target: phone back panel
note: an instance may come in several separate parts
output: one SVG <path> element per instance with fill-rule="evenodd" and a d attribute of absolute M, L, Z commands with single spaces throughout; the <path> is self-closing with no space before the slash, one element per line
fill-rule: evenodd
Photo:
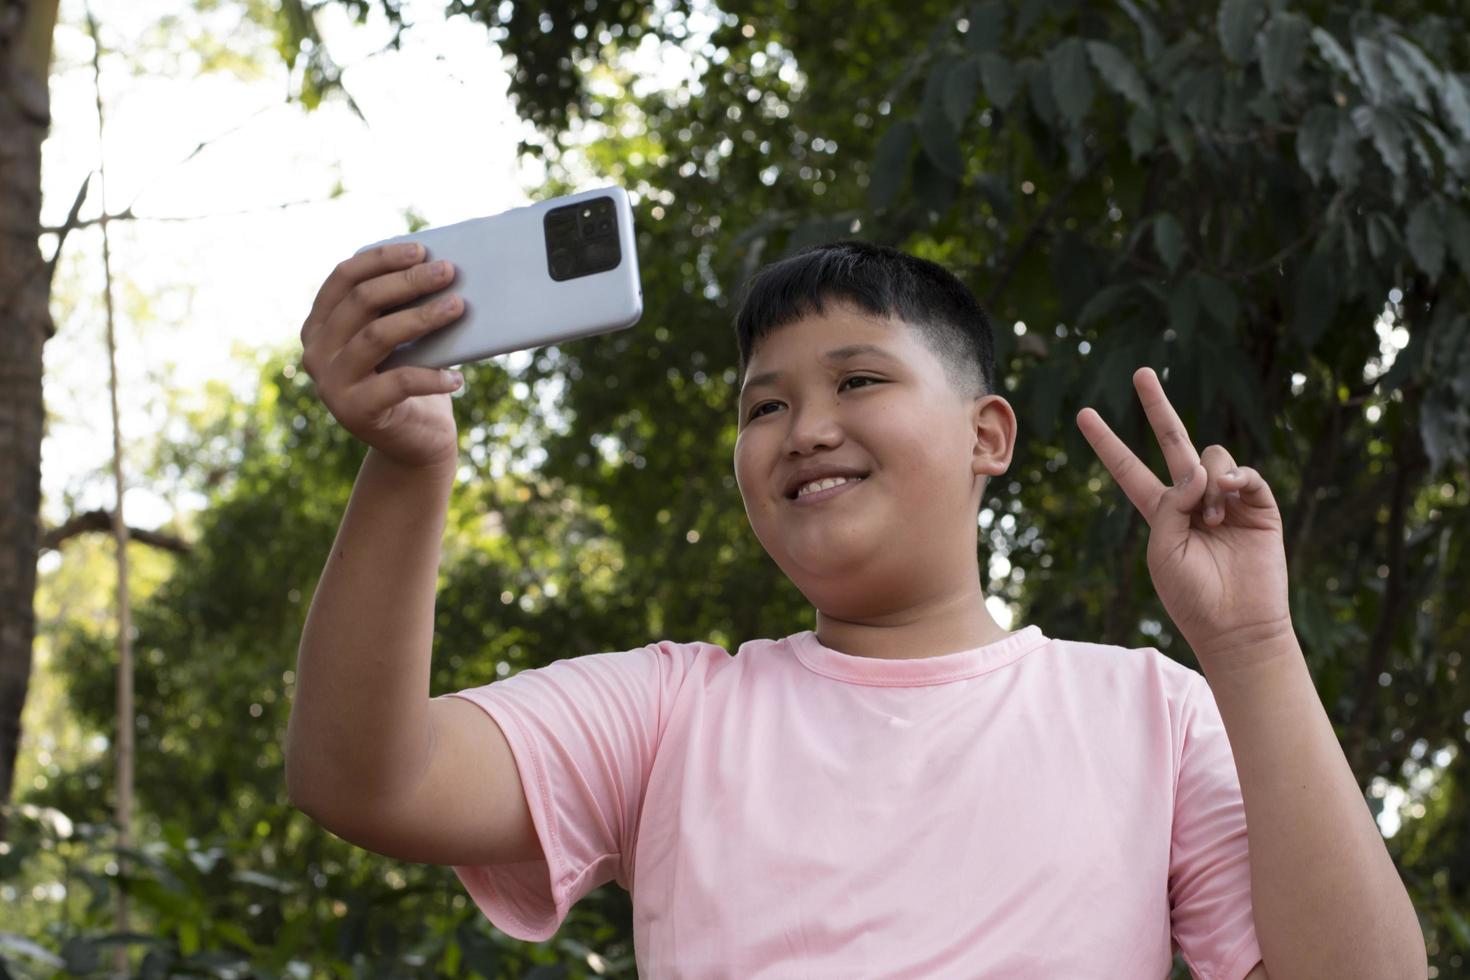
<path fill-rule="evenodd" d="M 398 348 L 378 366 L 382 370 L 406 364 L 439 368 L 630 327 L 642 316 L 642 297 L 631 206 L 625 190 L 615 186 L 579 193 L 514 209 L 504 213 L 394 237 L 364 247 L 360 252 L 383 244 L 416 241 L 426 246 L 426 261 L 448 259 L 456 266 L 456 278 L 448 287 L 399 307 L 410 310 L 452 292 L 463 297 L 463 314 L 455 322 Z M 553 279 L 548 262 L 544 221 L 546 212 L 561 206 L 604 197 L 613 199 L 621 255 L 615 268 L 561 281 Z"/>

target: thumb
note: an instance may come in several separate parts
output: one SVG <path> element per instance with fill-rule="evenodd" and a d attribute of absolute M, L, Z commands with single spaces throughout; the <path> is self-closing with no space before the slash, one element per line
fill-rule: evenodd
<path fill-rule="evenodd" d="M 1191 526 L 1191 516 L 1198 509 L 1206 490 L 1207 474 L 1202 464 L 1196 463 L 1193 468 L 1180 483 L 1169 488 L 1162 496 L 1156 511 L 1154 526 L 1161 530 L 1181 535 L 1187 534 Z"/>

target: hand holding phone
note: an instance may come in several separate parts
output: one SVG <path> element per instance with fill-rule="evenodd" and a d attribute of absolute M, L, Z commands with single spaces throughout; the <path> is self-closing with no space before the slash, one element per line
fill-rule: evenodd
<path fill-rule="evenodd" d="M 423 246 L 429 260 L 448 259 L 459 273 L 452 283 L 441 283 L 439 292 L 409 301 L 415 307 L 438 301 L 443 294 L 459 296 L 464 314 L 443 328 L 405 343 L 386 358 L 379 370 L 405 365 L 444 367 L 629 327 L 641 317 L 642 299 L 631 205 L 626 191 L 613 186 L 544 201 L 497 214 L 406 234 L 367 247 L 417 242 Z"/>
<path fill-rule="evenodd" d="M 375 247 L 341 262 L 325 280 L 301 329 L 303 366 L 316 385 L 316 391 L 336 419 L 356 437 L 404 466 L 431 468 L 458 464 L 457 432 L 449 394 L 463 383 L 456 373 L 424 367 L 408 366 L 380 373 L 376 367 L 401 344 L 449 324 L 462 314 L 462 299 L 446 293 L 447 304 L 403 305 L 452 283 L 456 272 L 448 262 L 425 262 L 423 247 L 413 243 Z"/>

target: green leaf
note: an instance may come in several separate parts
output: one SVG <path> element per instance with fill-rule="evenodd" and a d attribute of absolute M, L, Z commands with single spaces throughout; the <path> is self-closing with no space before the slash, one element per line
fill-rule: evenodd
<path fill-rule="evenodd" d="M 1345 188 L 1350 188 L 1356 185 L 1362 164 L 1357 149 L 1357 144 L 1360 138 L 1356 128 L 1350 118 L 1345 114 L 1339 113 L 1337 126 L 1329 162 L 1329 169 L 1335 179 Z"/>
<path fill-rule="evenodd" d="M 1369 129 L 1374 144 L 1385 164 L 1395 175 L 1401 178 L 1405 177 L 1407 172 L 1407 159 L 1404 145 L 1405 133 L 1396 115 L 1392 110 L 1380 107 L 1372 110 Z"/>
<path fill-rule="evenodd" d="M 1444 84 L 1440 92 L 1442 102 L 1446 115 L 1460 131 L 1463 138 L 1470 139 L 1470 92 L 1459 76 L 1452 72 L 1446 72 L 1443 76 Z"/>
<path fill-rule="evenodd" d="M 940 108 L 926 106 L 920 121 L 919 138 L 925 154 L 939 169 L 955 178 L 963 176 L 964 162 L 956 131 Z"/>
<path fill-rule="evenodd" d="M 955 130 L 961 130 L 968 119 L 975 105 L 979 83 L 979 68 L 973 59 L 966 58 L 951 66 L 945 78 L 943 88 L 943 100 L 945 113 Z"/>
<path fill-rule="evenodd" d="M 926 153 L 920 155 L 915 163 L 914 174 L 914 191 L 916 203 L 932 216 L 939 216 L 947 213 L 952 205 L 958 189 L 958 179 L 952 174 L 933 162 L 931 157 Z"/>
<path fill-rule="evenodd" d="M 1198 36 L 1191 32 L 1177 42 L 1168 47 L 1158 56 L 1150 59 L 1148 70 L 1150 75 L 1160 87 L 1176 83 L 1178 75 L 1184 67 L 1194 59 L 1200 44 Z M 1206 59 L 1212 58 L 1212 52 Z"/>
<path fill-rule="evenodd" d="M 1272 426 L 1262 411 L 1263 401 L 1259 392 L 1259 378 L 1256 367 L 1234 343 L 1216 342 L 1204 335 L 1197 340 L 1198 358 L 1208 364 L 1220 386 L 1225 401 L 1242 421 L 1255 442 L 1254 449 L 1268 449 L 1272 443 Z"/>
<path fill-rule="evenodd" d="M 1430 137 L 1439 153 L 1445 167 L 1452 173 L 1463 177 L 1470 174 L 1470 147 L 1457 139 L 1452 140 L 1433 120 L 1421 117 L 1415 120 L 1418 131 Z M 1426 172 L 1437 172 L 1437 168 L 1426 166 Z"/>
<path fill-rule="evenodd" d="M 1184 232 L 1178 221 L 1172 214 L 1162 213 L 1155 220 L 1153 228 L 1155 248 L 1168 269 L 1172 272 L 1177 269 L 1183 254 L 1185 243 Z"/>
<path fill-rule="evenodd" d="M 1010 62 L 1000 55 L 992 53 L 980 54 L 979 65 L 982 84 L 987 96 L 995 107 L 1004 110 L 1009 107 L 1015 96 L 1019 87 L 1020 81 Z"/>
<path fill-rule="evenodd" d="M 1179 80 L 1176 92 L 1176 100 L 1196 126 L 1203 129 L 1213 129 L 1219 117 L 1222 93 L 1224 85 L 1224 70 L 1216 64 L 1186 74 Z"/>
<path fill-rule="evenodd" d="M 1158 137 L 1158 122 L 1153 110 L 1146 108 L 1139 108 L 1131 114 L 1127 131 L 1127 136 L 1132 158 L 1137 161 L 1154 148 Z"/>
<path fill-rule="evenodd" d="M 1445 229 L 1450 250 L 1463 275 L 1470 279 L 1470 217 L 1460 208 L 1451 202 L 1445 205 Z"/>
<path fill-rule="evenodd" d="M 0 952 L 26 956 L 43 965 L 60 969 L 67 965 L 64 960 L 42 945 L 17 934 L 9 933 L 0 933 Z"/>
<path fill-rule="evenodd" d="M 1420 436 L 1429 460 L 1429 475 L 1437 475 L 1449 459 L 1465 458 L 1466 430 L 1470 428 L 1470 415 L 1463 405 L 1437 399 L 1425 399 L 1420 412 Z M 1470 949 L 1470 941 L 1465 944 Z"/>
<path fill-rule="evenodd" d="M 1057 104 L 1053 94 L 1050 71 L 1047 62 L 1029 58 L 1022 66 L 1025 73 L 1025 79 L 1031 108 L 1038 118 L 1049 127 L 1056 128 L 1060 118 Z"/>
<path fill-rule="evenodd" d="M 1163 53 L 1164 47 L 1162 36 L 1149 17 L 1131 0 L 1119 0 L 1119 4 L 1138 28 L 1141 34 L 1144 56 L 1149 62 L 1153 62 Z"/>
<path fill-rule="evenodd" d="M 1117 48 L 1103 41 L 1089 41 L 1086 46 L 1093 65 L 1108 86 L 1138 107 L 1147 109 L 1150 105 L 1150 100 L 1144 80 L 1131 61 Z"/>
<path fill-rule="evenodd" d="M 1014 215 L 1014 207 L 1013 196 L 1005 181 L 1000 175 L 992 173 L 983 173 L 976 176 L 973 182 L 975 187 L 990 204 L 994 215 L 1002 222 L 1009 222 Z"/>
<path fill-rule="evenodd" d="M 1073 37 L 1066 40 L 1053 49 L 1048 60 L 1053 95 L 1057 106 L 1066 120 L 1074 127 L 1078 126 L 1086 116 L 1093 100 L 1094 92 L 1088 65 L 1087 47 L 1080 38 Z"/>
<path fill-rule="evenodd" d="M 1240 314 L 1240 304 L 1233 290 L 1223 281 L 1207 274 L 1199 273 L 1194 278 L 1196 288 L 1205 311 L 1226 331 L 1232 331 Z"/>
<path fill-rule="evenodd" d="M 1320 27 L 1313 27 L 1312 36 L 1322 57 L 1329 65 L 1361 87 L 1362 83 L 1356 67 L 1351 58 L 1332 34 Z"/>
<path fill-rule="evenodd" d="M 969 18 L 970 26 L 966 38 L 966 45 L 970 51 L 977 54 L 995 51 L 999 49 L 1004 38 L 1005 16 L 1005 5 L 997 0 L 991 2 L 977 3 L 971 10 Z"/>
<path fill-rule="evenodd" d="M 1284 91 L 1301 67 L 1310 33 L 1310 24 L 1305 18 L 1290 12 L 1278 11 L 1271 18 L 1256 40 L 1264 87 L 1272 93 Z"/>
<path fill-rule="evenodd" d="M 1199 297 L 1194 287 L 1193 277 L 1187 276 L 1176 282 L 1169 296 L 1169 326 L 1175 332 L 1177 340 L 1185 351 L 1192 348 L 1195 327 L 1200 310 Z"/>
<path fill-rule="evenodd" d="M 907 175 L 917 130 L 913 120 L 905 119 L 892 124 L 880 141 L 876 149 L 872 165 L 869 192 L 870 206 L 875 210 L 882 210 L 890 206 L 895 199 Z"/>
<path fill-rule="evenodd" d="M 1331 262 L 1325 253 L 1315 251 L 1303 264 L 1297 272 L 1293 292 L 1293 316 L 1291 326 L 1291 333 L 1307 353 L 1314 350 L 1336 313 L 1337 291 Z"/>
<path fill-rule="evenodd" d="M 1242 65 L 1249 64 L 1252 58 L 1256 26 L 1262 12 L 1262 0 L 1224 0 L 1219 9 L 1217 17 L 1217 26 L 1222 48 L 1232 62 Z"/>
<path fill-rule="evenodd" d="M 1429 93 L 1440 88 L 1442 84 L 1440 72 L 1418 47 L 1400 35 L 1389 35 L 1387 43 L 1387 65 L 1399 85 L 1409 96 L 1415 107 L 1425 114 L 1433 113 L 1433 104 Z"/>
<path fill-rule="evenodd" d="M 1432 198 L 1419 203 L 1411 212 L 1407 226 L 1407 241 L 1409 252 L 1420 269 L 1432 280 L 1438 279 L 1443 269 L 1446 247 L 1446 243 L 1436 203 Z"/>
<path fill-rule="evenodd" d="M 197 924 L 192 921 L 179 922 L 178 933 L 180 951 L 184 957 L 192 956 L 200 950 L 200 933 Z"/>
<path fill-rule="evenodd" d="M 1374 212 L 1368 216 L 1367 223 L 1370 251 L 1374 258 L 1381 260 L 1388 256 L 1391 250 L 1400 243 L 1397 230 L 1392 220 L 1383 212 Z"/>
<path fill-rule="evenodd" d="M 1077 324 L 1080 328 L 1087 326 L 1109 315 L 1124 306 L 1127 299 L 1134 288 L 1132 283 L 1121 283 L 1105 287 L 1091 297 L 1078 314 Z"/>
<path fill-rule="evenodd" d="M 1387 64 L 1383 47 L 1371 38 L 1359 36 L 1354 38 L 1354 48 L 1363 84 L 1364 93 L 1368 100 L 1375 104 L 1390 102 L 1398 93 Z"/>
<path fill-rule="evenodd" d="M 249 869 L 238 869 L 231 874 L 231 880 L 246 884 L 261 886 L 285 894 L 295 891 L 298 886 L 292 882 Z"/>
<path fill-rule="evenodd" d="M 1338 110 L 1324 106 L 1317 106 L 1308 113 L 1297 132 L 1297 154 L 1304 171 L 1308 174 L 1314 185 L 1319 183 L 1332 148 L 1338 125 Z"/>

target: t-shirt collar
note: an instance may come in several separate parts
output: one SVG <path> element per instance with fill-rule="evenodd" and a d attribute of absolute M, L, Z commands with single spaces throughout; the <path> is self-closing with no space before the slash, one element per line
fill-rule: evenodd
<path fill-rule="evenodd" d="M 819 642 L 814 631 L 807 630 L 787 638 L 798 660 L 812 672 L 840 681 L 871 686 L 921 686 L 941 684 L 977 676 L 1010 664 L 1046 643 L 1048 639 L 1037 625 L 1029 625 L 988 644 L 968 650 L 937 656 L 912 659 L 891 659 L 856 656 L 830 649 Z"/>

